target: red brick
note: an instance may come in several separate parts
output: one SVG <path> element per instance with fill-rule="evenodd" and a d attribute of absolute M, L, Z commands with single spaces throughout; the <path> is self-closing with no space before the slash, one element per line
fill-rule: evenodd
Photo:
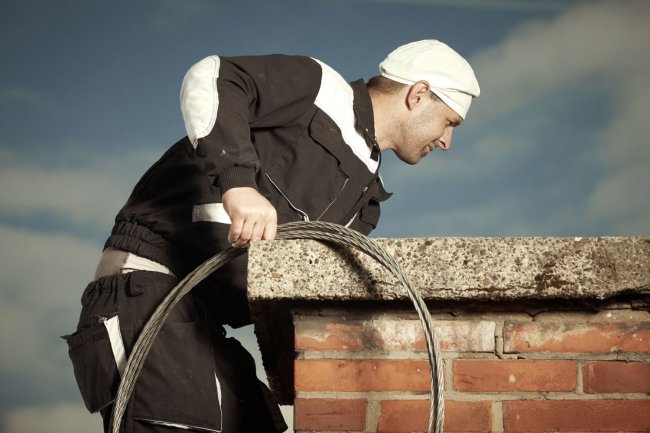
<path fill-rule="evenodd" d="M 606 352 L 650 352 L 650 322 L 630 323 L 591 323 L 579 322 L 543 321 L 545 322 L 507 323 L 504 332 L 504 352 L 509 353 L 540 352 L 557 352 L 574 353 L 585 352 L 589 353 Z"/>
<path fill-rule="evenodd" d="M 362 326 L 358 324 L 326 323 L 315 321 L 303 320 L 295 323 L 295 346 L 296 350 L 310 350 L 323 351 L 328 350 L 351 351 L 358 351 L 364 348 L 362 337 Z"/>
<path fill-rule="evenodd" d="M 381 316 L 374 320 L 345 321 L 347 323 L 328 322 L 322 318 L 309 319 L 305 318 L 295 322 L 295 346 L 297 350 L 307 350 L 322 351 L 333 350 L 348 351 L 371 350 L 400 351 L 427 351 L 421 322 L 417 320 L 408 320 L 393 318 L 393 316 Z M 478 321 L 460 320 L 458 321 L 434 321 L 433 326 L 440 343 L 441 349 L 447 351 L 493 352 L 495 347 L 495 323 L 490 321 Z"/>
<path fill-rule="evenodd" d="M 434 321 L 432 325 L 440 344 L 441 350 L 455 351 L 492 352 L 495 347 L 495 323 L 488 321 Z M 426 351 L 426 344 L 421 322 L 413 320 L 384 319 L 372 322 L 372 340 L 374 347 L 384 350 L 409 350 Z"/>
<path fill-rule="evenodd" d="M 311 431 L 361 431 L 365 429 L 365 425 L 367 401 L 363 399 L 304 399 L 300 398 L 295 400 L 294 405 L 294 427 L 296 430 Z"/>
<path fill-rule="evenodd" d="M 341 359 L 307 360 L 302 359 L 294 361 L 295 387 L 297 391 L 418 391 L 430 391 L 430 371 L 427 361 L 405 360 L 349 360 Z"/>
<path fill-rule="evenodd" d="M 584 391 L 587 393 L 646 393 L 650 394 L 650 362 L 636 362 L 630 363 L 611 361 L 604 361 L 600 362 L 585 362 L 583 369 L 583 377 Z"/>
<path fill-rule="evenodd" d="M 568 432 L 650 432 L 650 400 L 528 400 L 524 401 L 503 401 L 504 433 Z"/>
<path fill-rule="evenodd" d="M 575 391 L 577 384 L 577 362 L 573 361 L 553 360 L 455 360 L 453 366 L 453 382 L 455 390 L 463 392 L 512 392 L 516 391 L 527 392 Z"/>
<path fill-rule="evenodd" d="M 426 432 L 429 418 L 429 400 L 389 400 L 381 402 L 381 413 L 378 425 L 378 433 Z M 491 403 L 486 401 L 467 402 L 451 401 L 445 401 L 445 420 L 443 424 L 443 432 L 490 432 L 492 423 L 491 412 Z"/>

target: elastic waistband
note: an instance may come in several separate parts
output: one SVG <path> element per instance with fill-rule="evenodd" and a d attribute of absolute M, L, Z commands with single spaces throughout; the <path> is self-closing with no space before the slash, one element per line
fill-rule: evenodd
<path fill-rule="evenodd" d="M 97 279 L 110 275 L 127 273 L 135 271 L 148 271 L 157 272 L 169 275 L 174 275 L 168 267 L 155 261 L 137 255 L 133 253 L 109 247 L 104 250 L 97 266 L 94 277 Z"/>
<path fill-rule="evenodd" d="M 112 248 L 119 250 L 131 252 L 136 255 L 164 265 L 178 273 L 177 266 L 180 264 L 175 262 L 174 258 L 177 254 L 173 245 L 163 237 L 146 227 L 134 222 L 120 221 L 115 224 L 109 237 L 104 246 L 105 249 Z"/>

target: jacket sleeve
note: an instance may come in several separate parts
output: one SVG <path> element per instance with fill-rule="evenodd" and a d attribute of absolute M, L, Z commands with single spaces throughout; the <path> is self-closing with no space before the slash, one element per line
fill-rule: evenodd
<path fill-rule="evenodd" d="M 287 125 L 295 121 L 312 107 L 319 91 L 322 72 L 319 64 L 310 58 L 298 56 L 270 55 L 266 56 L 228 57 L 211 56 L 202 60 L 190 68 L 184 78 L 181 90 L 181 108 L 188 136 L 194 148 L 195 155 L 209 178 L 223 192 L 232 187 L 247 186 L 256 188 L 255 176 L 260 167 L 260 162 L 251 140 L 251 128 L 270 128 Z"/>

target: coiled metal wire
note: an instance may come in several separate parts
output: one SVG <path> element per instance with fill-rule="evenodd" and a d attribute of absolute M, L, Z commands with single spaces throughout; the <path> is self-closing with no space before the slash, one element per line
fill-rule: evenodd
<path fill-rule="evenodd" d="M 278 226 L 276 239 L 313 239 L 356 248 L 383 265 L 399 280 L 412 302 L 423 326 L 431 374 L 430 407 L 427 433 L 441 433 L 444 420 L 443 371 L 439 345 L 428 310 L 418 291 L 414 288 L 403 270 L 393 257 L 373 240 L 357 232 L 337 224 L 322 222 L 294 222 Z M 110 429 L 111 433 L 118 433 L 125 410 L 146 357 L 152 346 L 155 338 L 169 314 L 179 300 L 210 274 L 233 259 L 245 253 L 246 248 L 230 248 L 217 254 L 206 261 L 189 274 L 173 288 L 157 308 L 145 325 L 134 346 L 123 373 L 117 392 L 114 404 Z"/>

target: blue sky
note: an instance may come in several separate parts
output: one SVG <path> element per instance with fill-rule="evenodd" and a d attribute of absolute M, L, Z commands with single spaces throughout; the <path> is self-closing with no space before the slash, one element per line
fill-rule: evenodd
<path fill-rule="evenodd" d="M 472 236 L 650 236 L 650 61 L 646 48 L 650 39 L 650 3 L 643 1 L 464 0 L 358 0 L 254 1 L 150 0 L 118 4 L 96 1 L 12 0 L 0 5 L 0 132 L 0 345 L 0 429 L 5 432 L 100 432 L 98 419 L 84 414 L 63 341 L 57 337 L 74 330 L 81 291 L 90 278 L 114 216 L 140 175 L 166 148 L 185 134 L 177 97 L 186 68 L 207 55 L 283 53 L 308 55 L 327 62 L 349 80 L 376 75 L 377 65 L 387 53 L 402 43 L 428 38 L 444 40 L 472 62 L 483 91 L 456 134 L 451 152 L 435 152 L 416 166 L 407 166 L 386 153 L 381 174 L 394 196 L 384 207 L 381 224 L 374 237 Z M 250 327 L 239 333 L 252 345 Z"/>

